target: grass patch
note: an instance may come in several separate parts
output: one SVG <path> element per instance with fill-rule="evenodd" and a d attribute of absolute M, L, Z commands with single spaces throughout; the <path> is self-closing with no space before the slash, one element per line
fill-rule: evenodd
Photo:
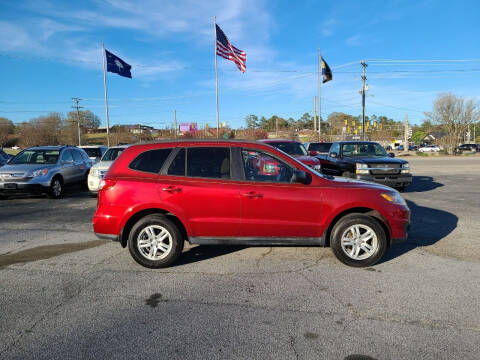
<path fill-rule="evenodd" d="M 4 148 L 3 150 L 8 154 L 14 155 L 18 154 L 21 150 L 21 149 L 14 150 L 12 149 L 8 149 Z"/>

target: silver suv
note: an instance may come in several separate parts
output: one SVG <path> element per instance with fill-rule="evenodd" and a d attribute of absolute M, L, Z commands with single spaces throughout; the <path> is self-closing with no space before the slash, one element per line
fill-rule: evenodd
<path fill-rule="evenodd" d="M 0 195 L 7 195 L 15 193 L 45 193 L 52 198 L 60 198 L 63 194 L 64 186 L 76 182 L 81 182 L 86 186 L 87 177 L 92 164 L 92 162 L 84 150 L 71 146 L 43 146 L 39 147 L 33 147 L 25 149 L 19 153 L 4 166 L 0 168 Z"/>

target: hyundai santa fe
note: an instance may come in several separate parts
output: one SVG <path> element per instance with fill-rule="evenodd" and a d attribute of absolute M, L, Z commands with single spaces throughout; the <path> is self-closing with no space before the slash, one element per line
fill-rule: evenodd
<path fill-rule="evenodd" d="M 169 266 L 181 255 L 185 240 L 192 244 L 273 245 L 295 245 L 330 246 L 338 259 L 347 265 L 359 267 L 372 265 L 379 261 L 388 247 L 395 242 L 407 238 L 410 221 L 410 212 L 404 200 L 396 190 L 377 184 L 323 175 L 286 154 L 265 143 L 244 141 L 202 141 L 188 140 L 136 145 L 126 148 L 112 165 L 100 184 L 96 211 L 93 218 L 93 228 L 98 237 L 118 241 L 129 250 L 134 260 L 145 267 L 158 268 Z"/>

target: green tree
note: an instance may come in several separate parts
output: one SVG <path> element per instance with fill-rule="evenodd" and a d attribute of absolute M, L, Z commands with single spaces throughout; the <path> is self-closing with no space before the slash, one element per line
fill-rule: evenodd
<path fill-rule="evenodd" d="M 246 126 L 249 129 L 256 129 L 260 127 L 260 122 L 257 116 L 252 114 L 250 115 L 249 115 L 245 118 Z"/>

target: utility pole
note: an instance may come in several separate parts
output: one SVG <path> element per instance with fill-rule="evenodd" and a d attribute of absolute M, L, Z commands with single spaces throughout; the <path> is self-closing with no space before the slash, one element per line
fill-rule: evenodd
<path fill-rule="evenodd" d="M 366 67 L 368 66 L 365 61 L 364 59 L 361 63 L 363 69 L 362 74 L 362 88 L 361 92 L 362 96 L 362 138 L 365 142 L 365 106 L 366 86 Z"/>
<path fill-rule="evenodd" d="M 176 110 L 174 110 L 174 137 L 177 138 L 177 123 L 176 114 Z"/>
<path fill-rule="evenodd" d="M 83 99 L 76 97 L 75 97 L 71 99 L 73 100 L 75 104 L 72 108 L 76 109 L 77 119 L 78 138 L 78 146 L 81 146 L 81 140 L 80 123 L 80 118 L 79 109 L 84 108 L 81 106 L 79 106 L 79 101 Z"/>
<path fill-rule="evenodd" d="M 405 149 L 408 153 L 408 134 L 409 130 L 408 119 L 408 113 L 406 113 L 405 117 L 405 121 L 404 138 L 404 151 Z"/>
<path fill-rule="evenodd" d="M 316 133 L 317 127 L 317 122 L 316 124 L 317 119 L 316 110 L 316 96 L 314 96 L 314 133 Z"/>
<path fill-rule="evenodd" d="M 318 48 L 318 140 L 320 143 L 321 139 L 321 94 L 322 74 L 322 60 L 320 48 Z"/>

